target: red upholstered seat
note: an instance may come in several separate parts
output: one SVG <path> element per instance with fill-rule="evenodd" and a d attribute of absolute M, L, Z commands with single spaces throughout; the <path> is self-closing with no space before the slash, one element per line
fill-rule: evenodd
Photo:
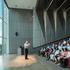
<path fill-rule="evenodd" d="M 67 67 L 70 68 L 70 58 L 68 58 L 67 63 Z"/>

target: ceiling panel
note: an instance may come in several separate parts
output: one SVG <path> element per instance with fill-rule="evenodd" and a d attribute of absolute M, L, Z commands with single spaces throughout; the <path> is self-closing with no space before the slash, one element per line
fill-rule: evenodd
<path fill-rule="evenodd" d="M 5 0 L 8 6 L 8 7 L 12 8 L 16 8 L 25 9 L 32 9 L 36 7 L 37 0 Z"/>

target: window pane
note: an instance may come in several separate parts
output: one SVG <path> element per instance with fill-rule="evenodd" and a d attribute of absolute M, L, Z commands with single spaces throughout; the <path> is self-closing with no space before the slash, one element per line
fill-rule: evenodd
<path fill-rule="evenodd" d="M 2 17 L 2 0 L 0 0 L 0 17 Z"/>
<path fill-rule="evenodd" d="M 0 44 L 0 54 L 2 54 L 2 44 Z"/>
<path fill-rule="evenodd" d="M 2 53 L 2 38 L 0 38 L 0 56 Z"/>
<path fill-rule="evenodd" d="M 7 38 L 7 25 L 8 24 L 4 23 L 4 38 Z"/>
<path fill-rule="evenodd" d="M 0 45 L 2 45 L 2 38 L 0 38 Z"/>
<path fill-rule="evenodd" d="M 2 0 L 0 0 L 0 56 L 2 53 Z"/>
<path fill-rule="evenodd" d="M 0 38 L 2 35 L 2 19 L 0 19 Z"/>

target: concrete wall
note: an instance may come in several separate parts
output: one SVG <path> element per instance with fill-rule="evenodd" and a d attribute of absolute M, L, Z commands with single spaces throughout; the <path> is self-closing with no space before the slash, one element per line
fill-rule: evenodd
<path fill-rule="evenodd" d="M 38 12 L 35 10 L 31 11 L 33 10 L 22 10 L 14 9 L 10 9 L 9 18 L 9 50 L 10 52 L 8 53 L 17 53 L 18 48 L 21 44 L 23 47 L 23 42 L 24 44 L 25 40 L 30 40 L 33 47 L 34 48 L 35 48 L 39 46 L 43 45 L 47 43 L 55 41 L 64 37 L 70 34 L 69 28 L 70 30 L 70 23 L 69 25 L 70 19 L 69 21 L 70 16 L 68 15 L 70 15 L 69 11 L 65 14 L 67 14 L 66 16 L 62 10 L 56 11 L 46 11 L 46 15 L 44 18 L 44 11 L 38 11 Z M 15 32 L 18 32 L 18 36 L 15 36 Z M 31 52 L 31 49 L 30 50 Z"/>
<path fill-rule="evenodd" d="M 17 53 L 18 49 L 19 46 L 20 48 L 20 44 L 22 47 L 24 43 L 27 39 L 28 40 L 31 42 L 32 45 L 33 37 L 33 19 L 32 15 L 33 17 L 32 10 L 26 10 L 14 9 L 10 9 L 9 12 L 9 53 Z M 16 32 L 18 32 L 18 36 L 15 35 Z"/>
<path fill-rule="evenodd" d="M 40 22 L 37 12 L 34 10 L 33 13 L 33 46 L 34 48 L 42 45 L 45 44 L 45 40 L 43 32 L 44 32 L 44 29 L 43 31 L 41 26 L 42 24 Z"/>
<path fill-rule="evenodd" d="M 45 23 L 45 27 L 44 28 L 45 28 L 45 37 L 44 37 L 44 35 L 43 35 L 43 39 L 42 39 L 45 42 L 41 44 L 44 44 L 44 43 L 49 43 L 49 42 L 52 42 L 55 41 L 65 37 L 67 36 L 70 35 L 70 32 L 69 29 L 70 29 L 70 25 L 69 22 L 70 22 L 70 10 L 66 12 L 66 11 L 63 11 L 63 10 L 58 10 L 58 11 L 55 11 L 55 10 L 48 10 L 48 11 L 45 10 L 46 11 L 46 14 L 43 15 L 42 14 L 43 18 L 41 18 L 41 16 L 37 14 L 35 22 L 39 24 L 38 26 L 36 26 L 36 29 L 39 28 L 38 26 L 40 26 L 40 24 L 44 24 Z M 44 23 L 42 22 L 43 21 L 43 18 L 46 18 L 46 20 L 44 20 Z M 40 19 L 37 19 L 37 16 L 39 16 L 40 17 Z M 42 34 L 44 33 L 44 29 L 42 30 L 42 28 L 41 29 L 42 31 L 43 31 Z M 46 17 L 43 16 L 46 15 Z M 36 22 L 36 20 L 37 20 L 38 22 Z M 41 21 L 40 23 L 39 21 Z M 45 38 L 47 39 L 45 40 Z M 43 12 L 44 12 L 44 11 Z M 40 12 L 39 12 L 40 13 Z M 35 26 L 35 25 L 34 25 Z M 40 31 L 39 31 L 40 32 Z M 38 33 L 37 33 L 38 34 Z M 40 34 L 40 33 L 39 33 Z M 41 37 L 42 38 L 42 37 Z M 38 39 L 39 40 L 39 39 Z"/>
<path fill-rule="evenodd" d="M 57 40 L 60 39 L 65 36 L 65 22 L 64 15 L 62 10 L 59 10 L 57 13 L 57 25 L 56 34 L 56 38 Z"/>
<path fill-rule="evenodd" d="M 40 15 L 38 15 L 35 11 L 34 13 L 33 17 L 34 15 L 33 19 L 34 17 L 33 23 L 34 21 L 33 26 L 33 46 L 35 47 L 38 47 L 36 48 L 33 49 L 34 53 L 38 53 L 36 54 L 40 53 L 37 51 L 39 51 L 41 47 L 46 47 L 48 45 L 43 45 L 47 43 L 48 43 L 61 39 L 70 35 L 70 10 L 66 11 L 61 10 L 55 11 L 56 10 L 52 11 L 54 10 L 47 10 L 49 11 L 44 10 L 46 11 L 44 15 L 43 14 L 44 19 L 44 23 L 42 22 L 43 20 L 43 18 L 41 19 Z M 41 25 L 39 24 L 44 24 L 45 28 L 44 26 L 45 29 L 45 31 L 43 31 L 44 29 L 42 31 Z M 43 32 L 44 33 L 45 32 L 45 38 L 44 36 Z M 36 46 L 41 46 L 39 47 Z M 39 18 L 37 17 L 39 16 Z"/>
<path fill-rule="evenodd" d="M 54 17 L 54 12 L 52 11 L 46 11 L 47 15 L 46 13 L 46 30 L 45 35 L 46 33 L 45 37 L 46 35 L 46 43 L 48 43 L 52 41 L 54 41 L 55 37 L 55 30 Z"/>
<path fill-rule="evenodd" d="M 70 35 L 70 10 L 67 11 L 67 15 L 66 26 L 66 34 L 69 35 Z"/>

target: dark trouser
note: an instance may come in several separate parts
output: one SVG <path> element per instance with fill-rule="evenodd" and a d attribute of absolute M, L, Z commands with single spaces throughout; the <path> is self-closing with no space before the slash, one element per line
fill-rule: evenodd
<path fill-rule="evenodd" d="M 62 67 L 67 67 L 67 59 L 61 59 L 60 62 Z"/>
<path fill-rule="evenodd" d="M 28 49 L 25 49 L 25 59 L 28 59 Z"/>

